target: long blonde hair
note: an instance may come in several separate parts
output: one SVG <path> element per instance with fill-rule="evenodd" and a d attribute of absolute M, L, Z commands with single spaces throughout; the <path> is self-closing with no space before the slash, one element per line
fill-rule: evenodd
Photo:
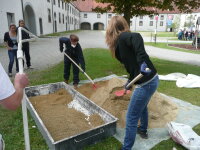
<path fill-rule="evenodd" d="M 130 32 L 130 30 L 129 26 L 127 22 L 124 18 L 123 16 L 113 16 L 110 21 L 106 30 L 106 42 L 108 46 L 111 51 L 113 57 L 115 57 L 116 42 L 118 38 L 119 35 L 123 32 Z"/>

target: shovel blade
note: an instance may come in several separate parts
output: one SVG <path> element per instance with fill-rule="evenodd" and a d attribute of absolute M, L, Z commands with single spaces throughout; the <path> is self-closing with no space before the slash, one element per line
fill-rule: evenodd
<path fill-rule="evenodd" d="M 120 96 L 124 96 L 122 95 L 128 94 L 132 91 L 128 90 L 125 92 L 125 90 L 118 90 L 120 91 L 116 91 L 115 94 L 115 95 L 119 97 Z"/>
<path fill-rule="evenodd" d="M 92 84 L 93 89 L 97 90 L 95 89 L 97 89 L 97 85 L 96 84 Z"/>

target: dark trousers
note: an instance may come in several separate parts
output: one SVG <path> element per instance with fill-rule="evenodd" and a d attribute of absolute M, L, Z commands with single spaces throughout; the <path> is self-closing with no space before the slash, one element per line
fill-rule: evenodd
<path fill-rule="evenodd" d="M 72 64 L 73 70 L 73 84 L 78 84 L 80 80 L 79 79 L 79 71 L 78 67 L 71 62 L 65 55 L 64 58 L 64 78 L 65 80 L 69 80 L 70 74 L 70 69 Z M 78 61 L 73 59 L 77 64 L 79 64 Z"/>
<path fill-rule="evenodd" d="M 31 65 L 31 61 L 30 63 L 31 58 L 30 58 L 29 45 L 28 47 L 24 47 L 22 48 L 23 52 L 24 56 L 25 54 L 26 63 L 27 67 L 30 67 Z"/>
<path fill-rule="evenodd" d="M 14 58 L 16 62 L 16 72 L 20 71 L 19 70 L 18 62 L 17 57 L 17 50 L 8 50 L 9 61 L 8 70 L 9 73 L 12 73 L 13 63 L 14 65 Z"/>

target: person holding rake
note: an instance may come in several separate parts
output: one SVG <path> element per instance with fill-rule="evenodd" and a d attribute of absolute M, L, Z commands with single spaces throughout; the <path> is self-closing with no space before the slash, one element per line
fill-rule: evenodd
<path fill-rule="evenodd" d="M 85 72 L 85 62 L 84 57 L 82 51 L 82 49 L 79 43 L 78 44 L 79 39 L 77 35 L 72 34 L 71 36 L 70 34 L 70 38 L 64 37 L 59 38 L 59 41 L 60 51 L 63 52 L 63 47 L 65 44 L 65 51 L 66 55 L 64 55 L 64 79 L 67 84 L 68 84 L 69 80 L 71 64 L 73 67 L 73 82 L 74 88 L 77 88 L 78 84 L 80 80 L 79 79 L 79 68 L 67 57 L 69 57 L 77 64 L 81 64 L 81 67 L 84 72 Z"/>
<path fill-rule="evenodd" d="M 151 97 L 157 89 L 159 80 L 158 77 L 157 72 L 154 66 L 145 50 L 144 45 L 143 39 L 139 33 L 131 33 L 129 26 L 124 17 L 120 16 L 113 16 L 110 21 L 106 31 L 106 42 L 108 46 L 111 51 L 112 56 L 114 57 L 123 64 L 126 70 L 130 75 L 125 87 L 125 91 L 130 89 L 126 85 L 128 85 L 131 80 L 141 73 L 144 76 L 134 83 L 136 87 L 131 97 L 126 116 L 126 128 L 124 142 L 122 150 L 130 150 L 134 144 L 136 135 L 137 132 L 143 138 L 148 138 L 147 130 L 148 124 L 148 110 L 147 106 Z M 140 119 L 140 124 L 138 127 L 138 122 Z"/>

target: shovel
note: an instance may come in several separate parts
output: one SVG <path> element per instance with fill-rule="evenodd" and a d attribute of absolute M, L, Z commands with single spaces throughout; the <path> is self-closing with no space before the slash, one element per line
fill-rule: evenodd
<path fill-rule="evenodd" d="M 68 57 L 70 56 L 68 55 L 64 52 L 64 55 L 70 59 L 79 69 L 90 81 L 92 84 L 94 89 L 98 88 L 97 87 L 93 81 L 87 74 L 87 73 L 83 71 L 83 70 L 78 64 L 74 62 L 72 58 Z"/>
<path fill-rule="evenodd" d="M 127 94 L 128 94 L 132 91 L 124 89 L 122 90 L 117 91 L 116 90 L 115 95 L 119 97 L 124 95 Z M 126 87 L 128 89 L 130 86 L 143 77 L 143 76 L 141 73 L 135 77 Z"/>

